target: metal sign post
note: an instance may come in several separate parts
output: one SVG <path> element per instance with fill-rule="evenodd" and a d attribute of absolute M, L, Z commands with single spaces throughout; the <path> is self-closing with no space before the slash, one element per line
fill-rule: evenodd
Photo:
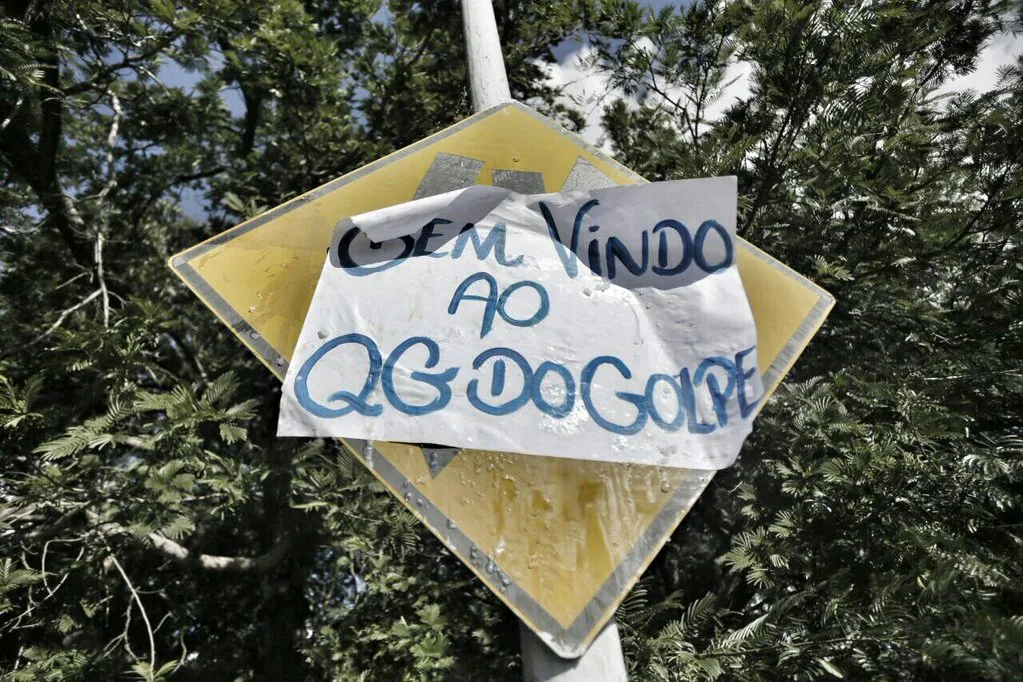
<path fill-rule="evenodd" d="M 490 0 L 461 0 L 461 5 L 469 72 L 470 88 L 475 112 L 479 112 L 491 107 L 511 100 L 510 91 L 492 4 Z"/>
<path fill-rule="evenodd" d="M 617 626 L 612 619 L 581 657 L 574 659 L 565 659 L 558 656 L 529 628 L 520 622 L 520 640 L 524 682 L 627 682 L 627 674 Z"/>
<path fill-rule="evenodd" d="M 520 625 L 520 638 L 524 680 L 530 682 L 627 682 L 627 675 L 617 627 L 612 620 L 595 639 L 583 655 L 575 660 L 560 658 L 528 628 Z M 461 5 L 469 71 L 470 88 L 475 112 L 479 112 L 512 99 L 510 93 L 495 17 L 491 0 L 461 0 Z"/>

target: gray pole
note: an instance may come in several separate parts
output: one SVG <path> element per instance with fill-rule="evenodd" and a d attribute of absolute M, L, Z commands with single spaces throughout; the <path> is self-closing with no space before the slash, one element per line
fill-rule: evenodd
<path fill-rule="evenodd" d="M 520 622 L 520 640 L 521 644 L 524 682 L 627 682 L 627 673 L 616 624 L 612 621 L 600 632 L 583 656 L 575 660 L 562 659 L 555 654 L 526 626 Z"/>
<path fill-rule="evenodd" d="M 520 635 L 524 682 L 628 682 L 617 626 L 612 621 L 595 639 L 588 650 L 578 659 L 568 660 L 558 657 L 526 626 L 520 623 Z M 511 100 L 507 77 L 491 0 L 461 0 L 461 5 L 468 61 L 470 86 L 474 110 L 478 112 Z"/>
<path fill-rule="evenodd" d="M 470 88 L 472 96 L 474 109 L 477 112 L 505 102 L 511 101 L 511 97 L 492 4 L 490 0 L 461 0 L 462 14 L 468 60 Z"/>

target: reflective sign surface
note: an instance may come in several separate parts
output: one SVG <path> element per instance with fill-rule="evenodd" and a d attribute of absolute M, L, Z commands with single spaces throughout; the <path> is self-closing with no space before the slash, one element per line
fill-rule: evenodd
<path fill-rule="evenodd" d="M 580 656 L 709 482 L 712 472 L 513 455 L 486 451 L 421 448 L 410 444 L 344 442 L 365 465 L 561 657 Z M 429 138 L 316 189 L 173 257 L 169 264 L 186 283 L 279 378 L 283 377 L 315 288 L 335 224 L 340 218 L 474 184 L 493 184 L 524 193 L 556 192 L 642 182 L 641 178 L 522 104 L 508 103 L 480 113 Z M 757 325 L 759 363 L 769 395 L 822 323 L 834 301 L 825 291 L 741 239 L 737 261 Z"/>

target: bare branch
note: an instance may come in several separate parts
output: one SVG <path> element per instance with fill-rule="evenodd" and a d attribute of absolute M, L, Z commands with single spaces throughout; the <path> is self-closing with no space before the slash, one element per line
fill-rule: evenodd
<path fill-rule="evenodd" d="M 119 99 L 113 91 L 108 90 L 113 115 L 107 139 L 106 149 L 107 181 L 96 196 L 97 204 L 101 204 L 107 196 L 117 185 L 116 168 L 114 151 L 116 146 L 120 122 L 123 114 Z M 105 279 L 103 262 L 104 226 L 102 222 L 96 231 L 94 251 L 94 259 L 98 283 L 102 298 L 103 319 L 104 327 L 109 327 L 110 307 L 109 294 Z"/>
<path fill-rule="evenodd" d="M 82 272 L 65 281 L 53 289 L 51 293 L 55 292 L 81 278 L 89 275 L 89 272 Z"/>
<path fill-rule="evenodd" d="M 195 564 L 204 569 L 215 572 L 266 572 L 273 568 L 285 557 L 290 544 L 287 540 L 280 541 L 268 553 L 254 558 L 221 556 L 194 553 L 181 545 L 157 533 L 150 533 L 147 537 L 154 547 L 173 559 L 181 563 Z"/>
<path fill-rule="evenodd" d="M 110 312 L 109 299 L 109 295 L 104 275 L 103 262 L 102 252 L 103 254 L 104 234 L 102 229 L 98 229 L 96 235 L 94 255 L 97 277 L 99 285 L 99 291 L 102 297 L 103 321 L 104 327 L 109 327 L 109 316 Z"/>
<path fill-rule="evenodd" d="M 42 600 L 45 601 L 50 598 L 60 589 L 70 576 L 70 571 L 64 574 L 56 587 L 51 588 L 47 582 L 46 559 L 47 554 L 50 543 L 57 542 L 71 543 L 80 542 L 80 539 L 73 538 L 67 539 L 51 539 L 45 544 L 41 561 L 41 573 L 44 586 L 47 591 L 47 596 Z M 85 551 L 85 546 L 82 545 L 75 559 L 76 562 L 80 560 Z"/>
<path fill-rule="evenodd" d="M 147 613 L 137 591 L 114 554 L 110 553 L 109 558 L 120 574 L 130 591 L 145 623 L 149 640 L 150 648 L 150 663 L 148 673 L 148 679 L 152 682 L 155 669 L 155 641 L 152 627 Z"/>
<path fill-rule="evenodd" d="M 949 381 L 967 378 L 976 378 L 1002 375 L 1023 378 L 1023 373 L 1017 370 L 1009 369 L 1004 370 L 984 371 L 977 372 L 957 374 L 945 376 L 922 377 L 922 381 Z"/>
<path fill-rule="evenodd" d="M 211 572 L 234 573 L 260 573 L 270 571 L 285 558 L 291 542 L 286 538 L 280 541 L 265 554 L 255 557 L 234 557 L 197 553 L 158 533 L 152 532 L 146 536 L 153 548 L 179 563 L 198 567 Z M 97 526 L 100 531 L 107 534 L 132 535 L 127 529 L 113 522 L 104 522 Z"/>
<path fill-rule="evenodd" d="M 84 231 L 85 222 L 78 211 L 75 201 L 64 193 L 57 176 L 50 173 L 51 164 L 42 156 L 42 144 L 37 145 L 23 128 L 18 119 L 0 131 L 0 150 L 12 160 L 11 172 L 21 178 L 36 192 L 40 202 L 49 214 L 48 219 L 57 229 L 77 263 L 86 268 L 89 260 L 79 240 L 79 234 Z"/>
<path fill-rule="evenodd" d="M 107 167 L 107 182 L 100 191 L 97 196 L 97 201 L 102 202 L 110 191 L 116 187 L 116 172 L 114 153 L 118 136 L 119 126 L 123 113 L 118 96 L 112 91 L 108 91 L 111 102 L 111 107 L 114 113 L 107 139 L 106 163 Z"/>
<path fill-rule="evenodd" d="M 0 124 L 0 131 L 4 131 L 7 127 L 19 112 L 24 98 L 20 95 L 11 111 Z"/>
<path fill-rule="evenodd" d="M 125 55 L 120 62 L 104 65 L 102 69 L 92 77 L 65 87 L 62 91 L 64 95 L 68 97 L 86 92 L 91 89 L 99 87 L 104 90 L 117 76 L 117 72 L 126 68 L 132 68 L 155 57 L 172 43 L 178 34 L 174 31 L 162 34 L 154 40 L 153 45 L 147 50 L 136 55 Z"/>
<path fill-rule="evenodd" d="M 41 333 L 26 343 L 16 348 L 12 348 L 0 353 L 0 360 L 8 357 L 18 350 L 24 349 L 33 345 L 41 341 L 54 332 L 66 320 L 68 316 L 89 303 L 103 293 L 100 289 L 98 289 L 73 306 L 64 310 L 53 324 Z"/>

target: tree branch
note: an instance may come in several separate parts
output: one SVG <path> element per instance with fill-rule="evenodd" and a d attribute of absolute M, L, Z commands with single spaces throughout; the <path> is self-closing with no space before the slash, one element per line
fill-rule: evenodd
<path fill-rule="evenodd" d="M 254 148 L 256 131 L 260 121 L 263 101 L 263 96 L 253 88 L 245 84 L 239 75 L 238 82 L 245 106 L 244 122 L 240 138 L 239 147 L 241 155 L 246 155 Z"/>
<path fill-rule="evenodd" d="M 98 89 L 103 90 L 108 88 L 119 70 L 131 68 L 156 56 L 173 43 L 178 36 L 177 32 L 172 31 L 162 35 L 154 41 L 153 45 L 147 50 L 136 55 L 126 56 L 119 62 L 112 64 L 104 65 L 102 69 L 90 78 L 70 85 L 62 90 L 63 94 L 68 97 L 80 94 L 92 89 Z"/>
<path fill-rule="evenodd" d="M 97 289 L 86 297 L 76 304 L 64 310 L 60 315 L 57 320 L 41 333 L 26 343 L 9 349 L 0 353 L 0 360 L 10 356 L 17 351 L 24 349 L 33 345 L 44 339 L 52 333 L 73 313 L 77 310 L 83 307 L 103 293 L 102 289 Z"/>
<path fill-rule="evenodd" d="M 119 99 L 113 91 L 109 91 L 113 115 L 107 139 L 107 149 L 105 157 L 107 168 L 107 181 L 97 195 L 97 202 L 103 202 L 106 197 L 117 185 L 115 151 L 118 136 L 119 126 L 123 113 Z"/>
<path fill-rule="evenodd" d="M 127 586 L 141 614 L 145 624 L 149 641 L 150 654 L 149 667 L 147 671 L 147 677 L 150 682 L 154 679 L 155 663 L 155 643 L 154 632 L 150 620 L 139 595 L 126 573 L 114 554 L 110 553 L 109 558 L 120 574 Z M 127 646 L 128 641 L 127 624 L 125 630 L 125 641 Z"/>
<path fill-rule="evenodd" d="M 75 201 L 64 193 L 57 176 L 53 171 L 53 161 L 44 159 L 42 139 L 37 147 L 16 119 L 0 132 L 0 150 L 10 159 L 12 171 L 19 176 L 32 188 L 75 260 L 82 267 L 89 268 L 91 257 L 79 238 L 79 233 L 84 231 L 85 222 L 78 210 Z"/>
<path fill-rule="evenodd" d="M 103 254 L 104 234 L 102 230 L 97 230 L 94 251 L 94 256 L 97 276 L 101 297 L 103 317 L 103 323 L 105 328 L 109 327 L 110 309 L 110 305 L 109 294 L 105 279 L 103 263 Z"/>
<path fill-rule="evenodd" d="M 264 573 L 270 571 L 286 557 L 290 546 L 290 541 L 286 538 L 277 543 L 265 554 L 255 557 L 238 557 L 203 554 L 188 549 L 182 545 L 156 532 L 152 532 L 146 536 L 152 547 L 171 559 L 179 563 L 200 568 L 207 571 L 225 573 Z M 133 535 L 125 528 L 116 523 L 106 522 L 96 526 L 100 531 L 112 535 Z"/>
<path fill-rule="evenodd" d="M 276 566 L 286 556 L 290 543 L 286 539 L 279 542 L 266 554 L 256 557 L 236 557 L 200 554 L 191 551 L 179 544 L 157 533 L 150 533 L 147 537 L 156 549 L 178 562 L 198 565 L 199 567 L 212 572 L 267 572 Z"/>

